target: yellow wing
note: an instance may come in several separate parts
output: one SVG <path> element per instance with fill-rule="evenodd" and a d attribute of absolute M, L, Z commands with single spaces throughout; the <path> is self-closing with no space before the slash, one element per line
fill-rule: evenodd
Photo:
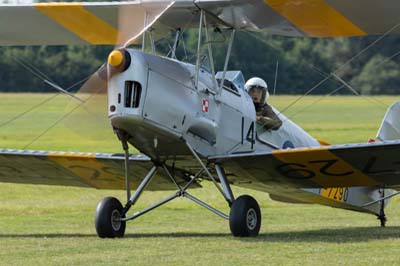
<path fill-rule="evenodd" d="M 336 0 L 236 0 L 198 0 L 160 1 L 143 0 L 130 2 L 76 3 L 43 3 L 27 5 L 0 5 L 0 45 L 31 45 L 92 44 L 96 45 L 105 44 L 122 44 L 127 40 L 139 35 L 147 28 L 151 26 L 153 33 L 158 36 L 167 34 L 171 29 L 198 27 L 199 8 L 203 9 L 209 14 L 213 14 L 213 23 L 222 27 L 233 27 L 237 29 L 249 31 L 261 31 L 279 35 L 292 36 L 330 37 L 349 36 L 377 35 L 387 33 L 393 34 L 400 33 L 398 14 L 400 7 L 400 2 L 396 0 L 383 0 L 379 1 L 365 0 L 354 0 L 350 1 Z"/>
<path fill-rule="evenodd" d="M 164 1 L 154 2 L 144 1 L 142 2 L 136 1 L 134 2 L 92 3 L 80 3 L 76 2 L 70 3 L 40 3 L 29 5 L 0 5 L 0 45 L 57 45 L 80 44 L 107 45 L 123 44 L 128 40 L 138 36 L 155 22 L 159 16 L 169 8 L 172 1 Z"/>
<path fill-rule="evenodd" d="M 240 181 L 244 184 L 253 182 L 255 187 L 260 183 L 274 187 L 285 186 L 301 188 L 362 187 L 382 186 L 398 189 L 400 186 L 400 162 L 398 156 L 400 149 L 400 141 L 389 141 L 391 142 L 341 145 L 331 146 L 323 146 L 315 148 L 299 148 L 295 149 L 279 150 L 268 153 L 261 153 L 249 155 L 238 154 L 226 157 L 222 156 L 212 158 L 218 162 L 222 163 L 227 172 L 232 174 L 232 180 L 236 180 Z"/>
<path fill-rule="evenodd" d="M 0 182 L 72 186 L 88 187 L 92 187 L 100 189 L 125 189 L 124 164 L 124 159 L 122 155 L 114 154 L 69 153 L 37 151 L 15 150 L 0 149 Z M 132 188 L 136 188 L 148 172 L 153 165 L 149 158 L 143 155 L 130 155 L 131 185 Z M 175 185 L 171 182 L 168 176 L 162 171 L 158 171 L 157 175 L 148 186 L 148 190 L 165 190 L 176 189 Z M 187 180 L 183 172 L 178 169 L 174 169 L 178 183 L 186 184 Z"/>

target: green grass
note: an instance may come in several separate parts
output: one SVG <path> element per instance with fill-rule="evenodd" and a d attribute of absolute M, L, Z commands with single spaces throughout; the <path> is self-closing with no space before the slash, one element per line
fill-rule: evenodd
<path fill-rule="evenodd" d="M 124 192 L 77 188 L 8 184 L 0 184 L 0 265 L 124 265 L 128 264 L 139 265 L 298 265 L 398 265 L 399 258 L 398 251 L 400 243 L 400 216 L 399 199 L 394 199 L 387 209 L 389 220 L 387 228 L 380 228 L 374 216 L 315 205 L 285 204 L 271 201 L 267 194 L 234 187 L 235 195 L 252 194 L 261 204 L 263 224 L 260 237 L 252 239 L 237 239 L 230 235 L 228 223 L 224 220 L 184 199 L 178 199 L 128 224 L 126 237 L 122 239 L 99 239 L 96 235 L 93 223 L 95 206 L 101 198 L 111 195 L 124 200 Z M 297 112 L 319 97 L 306 97 L 284 113 L 289 117 L 296 114 L 292 119 L 316 137 L 332 143 L 363 142 L 375 135 L 385 111 L 382 107 L 358 97 L 328 97 L 302 112 Z M 108 120 L 99 118 L 104 111 L 100 104 L 93 104 L 94 109 L 89 108 L 98 118 L 90 120 L 84 110 L 68 118 L 27 148 L 34 149 L 69 150 L 108 152 L 120 151 L 120 146 L 108 125 Z M 0 147 L 11 148 L 22 148 L 62 115 L 73 107 L 74 103 L 60 96 L 53 101 L 16 121 L 0 128 Z M 0 94 L 0 125 L 19 112 L 33 106 L 51 95 L 23 94 Z M 212 186 L 206 184 L 204 189 L 192 193 L 228 213 L 228 208 L 221 197 Z M 136 208 L 143 207 L 167 195 L 171 192 L 145 192 Z M 281 110 L 297 98 L 292 96 L 273 96 L 270 101 Z M 379 101 L 389 104 L 395 101 L 395 97 L 378 97 Z"/>
<path fill-rule="evenodd" d="M 284 114 L 295 122 L 317 139 L 326 141 L 333 144 L 354 143 L 364 142 L 371 137 L 375 137 L 387 108 L 398 99 L 393 96 L 368 97 L 340 96 L 327 97 L 319 96 L 310 96 L 301 99 L 298 103 L 289 108 Z M 278 96 L 280 97 L 271 96 L 271 103 L 280 110 L 285 109 L 288 105 L 296 100 L 300 96 Z"/>
<path fill-rule="evenodd" d="M 54 94 L 1 94 L 0 119 L 0 147 L 7 148 L 24 149 L 33 149 L 73 151 L 110 152 L 120 151 L 120 145 L 112 130 L 110 123 L 107 117 L 107 108 L 105 96 L 90 97 L 86 104 L 78 108 L 76 108 L 80 103 L 63 95 L 59 95 L 52 99 L 47 103 L 36 108 L 12 122 L 9 121 L 28 110 L 30 110 L 45 100 L 54 96 Z M 30 142 L 42 134 L 44 135 L 31 144 Z M 83 99 L 87 99 L 88 95 L 79 95 Z"/>

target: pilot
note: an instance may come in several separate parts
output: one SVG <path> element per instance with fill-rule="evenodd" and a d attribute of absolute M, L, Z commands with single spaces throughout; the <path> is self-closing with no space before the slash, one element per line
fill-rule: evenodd
<path fill-rule="evenodd" d="M 269 96 L 267 84 L 263 79 L 257 77 L 253 77 L 246 82 L 245 87 L 246 90 L 251 97 L 255 106 L 256 113 L 257 117 L 256 118 L 256 122 L 260 125 L 266 130 L 277 130 L 282 126 L 282 122 L 279 118 L 274 112 L 271 106 L 267 102 Z"/>

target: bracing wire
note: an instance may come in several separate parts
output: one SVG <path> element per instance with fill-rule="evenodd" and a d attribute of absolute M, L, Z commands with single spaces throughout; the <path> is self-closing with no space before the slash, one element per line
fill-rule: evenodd
<path fill-rule="evenodd" d="M 83 100 L 79 100 L 80 104 L 67 113 L 62 116 L 51 125 L 42 132 L 28 143 L 28 144 L 23 147 L 24 150 L 34 143 L 62 121 L 70 115 L 76 110 L 88 101 L 89 101 L 92 96 L 99 93 L 103 89 L 101 86 L 96 93 L 92 95 L 90 95 L 87 99 Z M 38 108 L 49 102 L 58 96 L 66 93 L 60 92 L 59 93 L 51 96 L 32 107 L 18 114 L 6 121 L 0 124 L 0 128 L 1 128 L 11 123 Z M 28 67 L 21 61 L 16 60 L 16 62 L 20 63 L 24 68 L 28 70 L 37 77 L 43 80 L 42 78 L 45 77 L 47 78 L 45 74 L 39 71 L 35 73 L 35 69 L 32 65 L 32 69 Z M 71 90 L 75 87 L 87 81 L 92 75 L 90 75 L 85 78 L 75 83 L 71 86 L 66 89 L 67 92 Z M 86 108 L 83 106 L 86 112 L 92 115 L 95 115 Z"/>
<path fill-rule="evenodd" d="M 308 105 L 304 107 L 292 115 L 287 117 L 287 119 L 291 119 L 301 113 L 308 109 L 319 102 L 325 98 L 329 96 L 331 96 L 335 94 L 345 87 L 345 85 L 341 85 L 333 90 L 327 94 L 325 94 L 319 97 L 314 101 Z"/>
<path fill-rule="evenodd" d="M 370 97 L 367 96 L 362 94 L 359 92 L 348 83 L 344 81 L 344 80 L 334 73 L 332 73 L 333 78 L 334 77 L 347 88 L 353 93 L 358 96 L 365 98 L 368 101 L 372 103 L 377 103 L 379 107 L 381 107 L 385 109 L 385 111 L 388 107 L 388 105 L 381 101 L 375 98 L 370 96 Z"/>
<path fill-rule="evenodd" d="M 301 100 L 304 97 L 319 87 L 328 80 L 333 78 L 337 81 L 344 85 L 340 87 L 340 89 L 344 87 L 348 88 L 351 92 L 355 94 L 363 97 L 370 101 L 372 100 L 381 105 L 387 106 L 386 104 L 373 97 L 369 97 L 362 95 L 337 75 L 337 72 L 341 71 L 342 69 L 374 46 L 380 41 L 393 31 L 400 26 L 400 22 L 387 31 L 382 35 L 348 60 L 343 64 L 338 67 L 332 72 L 328 74 L 317 68 L 310 63 L 306 64 L 316 70 L 321 75 L 326 76 L 311 88 L 288 105 L 279 112 L 278 115 L 287 111 L 291 107 Z M 400 54 L 400 50 L 387 59 L 382 60 L 381 64 L 391 59 Z M 261 39 L 265 43 L 276 50 L 281 51 L 281 49 L 276 47 Z M 252 36 L 258 39 L 260 39 L 254 35 L 250 34 Z"/>
<path fill-rule="evenodd" d="M 64 114 L 60 117 L 53 123 L 43 131 L 34 138 L 27 144 L 21 149 L 24 149 L 25 150 L 42 137 L 61 122 L 72 114 L 81 107 L 87 102 L 95 95 L 97 95 L 100 91 L 101 93 L 102 88 L 99 88 L 95 93 L 90 95 L 84 102 L 81 102 L 75 107 L 68 112 Z"/>
<path fill-rule="evenodd" d="M 348 88 L 353 94 L 359 96 L 363 97 L 367 100 L 374 103 L 378 103 L 378 104 L 386 109 L 387 109 L 388 105 L 385 103 L 374 97 L 364 95 L 359 92 L 353 87 L 335 74 L 331 73 L 332 76 L 339 78 L 338 82 L 342 83 L 342 87 L 338 87 L 341 89 L 344 87 Z M 377 64 L 376 67 L 378 67 L 383 64 L 391 60 L 399 55 L 400 55 L 400 50 L 389 57 L 386 58 Z M 306 108 L 301 109 L 298 113 L 303 112 L 304 110 L 309 108 L 311 106 L 307 106 Z M 337 91 L 332 92 L 326 95 L 327 96 L 331 95 L 337 92 Z M 289 107 L 296 103 L 296 102 L 301 99 L 296 99 L 296 101 L 292 103 Z M 294 115 L 290 116 L 290 118 L 292 118 L 297 115 L 297 113 Z M 308 94 L 311 92 L 305 92 Z M 321 97 L 321 99 L 323 98 L 325 97 Z"/>
<path fill-rule="evenodd" d="M 67 117 L 80 107 L 80 105 L 78 105 L 70 111 L 65 114 L 58 119 L 51 125 L 48 127 L 42 132 L 34 138 L 27 144 L 21 149 L 25 150 L 26 149 L 47 133 L 53 128 L 57 125 Z"/>
<path fill-rule="evenodd" d="M 181 30 L 181 32 L 179 36 L 180 40 L 180 43 L 182 43 L 182 45 L 185 57 L 183 58 L 186 59 L 188 58 L 186 46 L 184 38 L 184 34 L 192 23 L 196 15 L 197 14 L 192 14 L 191 18 L 189 20 L 184 26 Z M 168 48 L 169 50 L 168 53 L 164 56 L 169 57 L 172 52 L 173 47 L 167 42 Z M 162 38 L 161 41 L 163 40 Z"/>
<path fill-rule="evenodd" d="M 248 35 L 270 47 L 282 54 L 286 53 L 284 52 L 286 51 L 277 46 L 272 44 L 260 37 L 256 34 L 252 32 L 246 32 Z M 329 75 L 329 73 L 327 73 L 324 71 L 318 68 L 314 65 L 309 62 L 303 61 L 300 64 L 308 67 L 317 72 L 320 76 L 325 77 Z"/>
<path fill-rule="evenodd" d="M 12 60 L 19 64 L 24 68 L 30 72 L 41 80 L 46 80 L 46 79 L 52 82 L 54 82 L 54 81 L 32 64 L 26 60 L 22 58 L 19 58 L 15 56 L 12 56 Z M 4 52 L 5 50 L 5 48 L 1 47 L 0 47 Z"/>
<path fill-rule="evenodd" d="M 291 103 L 286 107 L 279 113 L 282 113 L 286 111 L 305 96 L 309 94 L 316 89 L 325 82 L 333 77 L 337 76 L 337 72 L 341 71 L 343 68 L 352 62 L 357 58 L 363 54 L 374 46 L 380 41 L 393 31 L 400 26 L 400 22 L 387 31 L 382 35 L 366 47 L 352 57 L 343 64 L 338 67 L 332 72 L 306 92 L 306 93 L 302 95 L 293 102 Z"/>
<path fill-rule="evenodd" d="M 28 109 L 17 114 L 6 121 L 0 124 L 0 128 L 4 127 L 9 124 L 13 122 L 27 114 L 42 106 L 55 98 L 62 94 L 63 93 L 57 93 L 59 94 L 55 94 L 49 97 L 37 104 Z M 75 83 L 66 89 L 68 91 L 72 90 L 75 87 L 83 83 L 89 79 L 91 77 L 90 76 Z"/>
<path fill-rule="evenodd" d="M 20 65 L 39 79 L 58 91 L 78 101 L 82 101 L 83 100 L 79 98 L 73 94 L 64 89 L 49 77 L 32 64 L 26 60 L 22 58 L 18 58 L 14 56 L 12 58 L 16 63 Z"/>
<path fill-rule="evenodd" d="M 398 23 L 391 28 L 378 38 L 358 53 L 343 64 L 337 68 L 334 72 L 335 73 L 339 72 L 340 71 L 345 67 L 368 50 L 374 46 L 383 39 L 389 34 L 400 26 L 400 23 Z"/>
<path fill-rule="evenodd" d="M 69 92 L 78 85 L 82 84 L 91 78 L 92 74 L 77 82 L 73 84 L 66 89 L 63 89 L 56 84 L 53 80 L 28 61 L 24 59 L 13 56 L 12 59 L 18 64 L 31 73 L 36 77 L 41 80 L 50 85 L 54 88 L 59 87 L 59 93 L 51 96 L 45 99 L 37 104 L 22 112 L 17 114 L 6 121 L 0 124 L 0 128 L 1 128 L 11 123 L 40 107 L 49 102 L 61 94 L 65 94 L 77 100 L 82 103 L 86 101 L 77 97 Z M 93 115 L 96 115 L 86 108 L 83 109 L 90 114 Z M 4 50 L 1 46 L 0 48 Z"/>

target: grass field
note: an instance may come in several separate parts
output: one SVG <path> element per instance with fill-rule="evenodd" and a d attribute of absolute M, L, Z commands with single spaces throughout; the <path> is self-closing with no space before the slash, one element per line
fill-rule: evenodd
<path fill-rule="evenodd" d="M 399 265 L 400 227 L 400 200 L 394 199 L 387 209 L 388 227 L 380 229 L 374 216 L 314 205 L 292 205 L 271 201 L 267 194 L 234 187 L 234 195 L 252 194 L 261 205 L 263 223 L 260 237 L 251 239 L 238 239 L 231 236 L 227 222 L 184 199 L 177 200 L 128 224 L 126 237 L 122 239 L 99 239 L 96 235 L 93 223 L 95 206 L 101 198 L 111 195 L 124 199 L 124 192 L 76 188 L 7 184 L 0 184 L 0 265 L 124 265 L 128 263 L 134 265 L 319 265 Z M 11 123 L 6 123 L 15 115 L 34 106 L 52 95 L 34 94 L 0 94 L 0 148 L 16 148 L 108 152 L 120 151 L 120 145 L 109 128 L 107 119 L 103 117 L 104 111 L 100 100 L 88 106 L 90 116 L 83 107 L 55 126 L 35 142 L 30 143 L 64 114 L 73 109 L 75 104 L 60 96 Z M 317 138 L 332 143 L 364 142 L 370 137 L 374 137 L 379 126 L 387 105 L 395 101 L 395 97 L 377 97 L 380 104 L 357 97 L 327 97 L 303 111 L 320 97 L 305 97 L 284 113 Z M 197 196 L 228 212 L 222 197 L 207 183 L 204 189 L 192 192 Z M 155 200 L 167 196 L 168 192 L 149 192 L 144 194 L 138 204 L 138 208 L 146 206 Z M 297 98 L 293 96 L 273 96 L 271 100 L 277 108 L 282 110 Z"/>

